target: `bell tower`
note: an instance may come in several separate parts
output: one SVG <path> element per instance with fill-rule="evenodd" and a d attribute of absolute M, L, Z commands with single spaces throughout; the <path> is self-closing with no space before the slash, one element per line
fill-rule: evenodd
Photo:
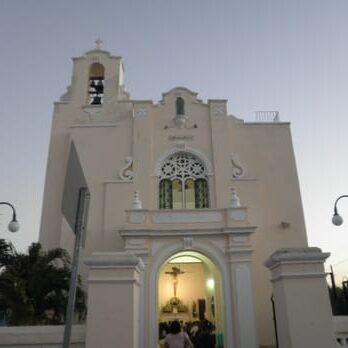
<path fill-rule="evenodd" d="M 78 200 L 77 192 L 71 192 L 71 187 L 85 187 L 88 181 L 83 169 L 79 162 L 81 159 L 78 154 L 82 143 L 80 138 L 88 137 L 87 133 L 89 129 L 98 129 L 102 131 L 114 126 L 118 121 L 120 108 L 124 114 L 131 113 L 131 104 L 123 101 L 129 100 L 129 95 L 124 88 L 124 68 L 121 56 L 114 56 L 102 48 L 102 41 L 98 38 L 95 48 L 87 52 L 82 56 L 73 58 L 73 67 L 71 83 L 65 92 L 55 104 L 52 124 L 51 135 L 42 212 L 40 235 L 40 241 L 46 249 L 59 245 L 71 251 L 73 243 L 71 231 L 68 226 L 74 224 L 64 215 L 64 211 L 74 211 Z M 73 147 L 76 151 L 70 152 Z"/>
<path fill-rule="evenodd" d="M 107 51 L 102 48 L 102 42 L 99 38 L 96 42 L 96 47 L 92 50 L 88 51 L 84 56 L 73 58 L 73 70 L 70 95 L 64 97 L 65 101 L 69 101 L 78 106 L 89 106 L 87 105 L 99 106 L 122 99 L 128 99 L 128 95 L 125 91 L 124 82 L 124 68 L 121 57 L 117 56 L 113 56 Z"/>

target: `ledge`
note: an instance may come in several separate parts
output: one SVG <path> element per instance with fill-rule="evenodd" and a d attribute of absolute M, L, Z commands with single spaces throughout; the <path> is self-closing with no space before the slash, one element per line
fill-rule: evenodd
<path fill-rule="evenodd" d="M 320 248 L 314 247 L 304 247 L 302 248 L 287 248 L 278 250 L 271 255 L 264 265 L 268 268 L 272 269 L 273 268 L 281 264 L 288 263 L 323 263 L 330 255 L 330 253 L 326 253 L 322 252 Z"/>
<path fill-rule="evenodd" d="M 164 237 L 187 236 L 201 236 L 218 235 L 216 234 L 224 235 L 247 236 L 247 238 L 253 233 L 254 233 L 257 227 L 255 226 L 248 226 L 246 227 L 222 228 L 189 228 L 181 229 L 167 228 L 167 229 L 152 227 L 154 228 L 147 228 L 149 229 L 141 228 L 134 229 L 126 228 L 118 230 L 119 234 L 123 237 Z M 244 237 L 243 242 L 246 240 Z"/>
<path fill-rule="evenodd" d="M 288 126 L 292 123 L 289 122 L 281 121 L 276 122 L 272 121 L 263 121 L 265 122 L 257 121 L 253 122 L 249 121 L 251 122 L 244 122 L 244 125 L 251 126 Z"/>
<path fill-rule="evenodd" d="M 112 123 L 108 124 L 78 124 L 70 126 L 70 128 L 107 128 L 118 127 L 119 125 L 115 123 Z"/>
<path fill-rule="evenodd" d="M 169 226 L 169 225 L 176 226 L 180 224 L 185 224 L 185 228 L 188 227 L 187 224 L 208 224 L 204 227 L 210 227 L 209 225 L 222 228 L 226 227 L 241 226 L 247 225 L 247 207 L 234 207 L 236 208 L 214 209 L 170 209 L 152 210 L 138 209 L 126 210 L 128 225 L 132 226 L 136 225 L 147 228 L 160 225 Z"/>
<path fill-rule="evenodd" d="M 116 179 L 112 180 L 108 180 L 104 181 L 104 184 L 114 184 L 125 183 L 129 184 L 130 183 L 134 183 L 134 180 L 127 180 L 119 179 Z"/>
<path fill-rule="evenodd" d="M 85 258 L 84 262 L 90 269 L 113 268 L 134 268 L 139 270 L 143 270 L 145 266 L 140 258 L 131 253 L 127 252 L 97 252 Z"/>

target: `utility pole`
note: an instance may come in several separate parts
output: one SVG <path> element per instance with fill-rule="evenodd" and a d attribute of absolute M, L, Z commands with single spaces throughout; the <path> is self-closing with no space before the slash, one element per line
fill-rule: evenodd
<path fill-rule="evenodd" d="M 330 265 L 330 268 L 331 272 L 329 273 L 330 275 L 332 287 L 332 291 L 333 297 L 336 302 L 337 298 L 337 294 L 335 280 L 333 269 L 332 265 Z"/>

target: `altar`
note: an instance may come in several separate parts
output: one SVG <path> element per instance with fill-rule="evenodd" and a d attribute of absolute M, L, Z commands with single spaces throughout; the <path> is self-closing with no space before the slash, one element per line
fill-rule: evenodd
<path fill-rule="evenodd" d="M 187 322 L 192 321 L 196 318 L 194 318 L 191 317 L 190 313 L 161 313 L 160 316 L 160 322 L 170 322 L 175 320 L 182 321 L 183 323 Z"/>

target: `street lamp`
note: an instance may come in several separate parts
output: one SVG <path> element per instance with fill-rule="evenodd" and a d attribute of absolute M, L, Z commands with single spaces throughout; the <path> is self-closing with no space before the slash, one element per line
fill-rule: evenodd
<path fill-rule="evenodd" d="M 334 204 L 334 214 L 332 218 L 332 223 L 337 226 L 338 226 L 342 225 L 343 221 L 343 218 L 338 214 L 337 209 L 337 205 L 338 201 L 342 198 L 348 198 L 348 195 L 341 195 L 341 196 L 337 198 Z"/>
<path fill-rule="evenodd" d="M 12 218 L 12 219 L 8 225 L 8 230 L 11 232 L 16 232 L 18 231 L 20 226 L 16 218 L 16 211 L 14 207 L 11 203 L 7 202 L 0 202 L 0 205 L 6 205 L 10 207 L 11 208 L 13 213 Z"/>

